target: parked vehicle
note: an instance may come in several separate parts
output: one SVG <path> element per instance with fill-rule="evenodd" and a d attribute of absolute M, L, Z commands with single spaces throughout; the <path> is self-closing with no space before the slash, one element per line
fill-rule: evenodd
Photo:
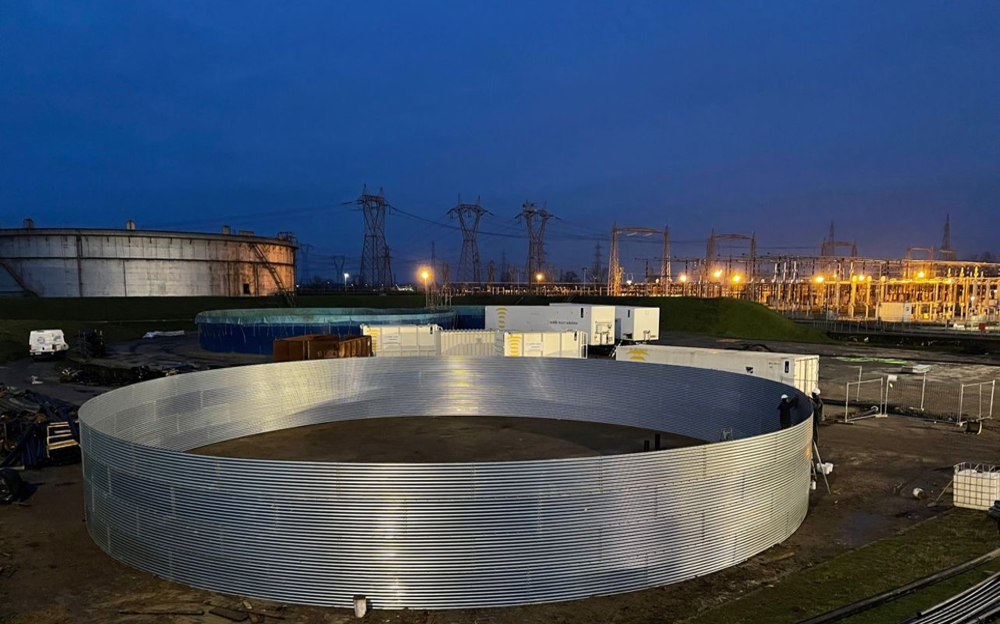
<path fill-rule="evenodd" d="M 31 356 L 36 358 L 47 357 L 54 357 L 60 355 L 69 350 L 69 346 L 65 339 L 63 330 L 59 329 L 47 329 L 45 330 L 34 330 L 30 332 L 29 339 L 29 351 Z"/>

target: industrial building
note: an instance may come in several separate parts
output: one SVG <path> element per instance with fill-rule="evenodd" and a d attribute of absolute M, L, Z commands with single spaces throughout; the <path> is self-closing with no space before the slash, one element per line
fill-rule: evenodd
<path fill-rule="evenodd" d="M 125 229 L 37 228 L 28 218 L 21 229 L 0 229 L 0 295 L 59 297 L 240 296 L 285 295 L 294 291 L 296 242 L 290 234 L 280 234 L 275 238 L 258 237 L 247 231 L 232 233 L 226 228 L 219 234 L 148 230 L 138 230 L 130 220 Z"/>

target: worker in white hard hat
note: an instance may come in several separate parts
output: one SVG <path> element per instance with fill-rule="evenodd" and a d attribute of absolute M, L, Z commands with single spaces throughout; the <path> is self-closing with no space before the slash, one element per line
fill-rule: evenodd
<path fill-rule="evenodd" d="M 817 387 L 813 389 L 811 396 L 811 400 L 813 411 L 813 438 L 814 442 L 818 442 L 818 422 L 825 421 L 824 410 L 824 404 L 820 395 L 821 394 L 820 389 Z"/>
<path fill-rule="evenodd" d="M 817 387 L 812 390 L 811 398 L 813 405 L 814 414 L 819 421 L 825 421 L 824 408 L 824 404 L 821 398 L 821 390 Z"/>
<path fill-rule="evenodd" d="M 786 429 L 792 426 L 792 410 L 798 403 L 798 395 L 792 398 L 791 398 L 786 394 L 782 394 L 778 409 L 781 429 Z"/>

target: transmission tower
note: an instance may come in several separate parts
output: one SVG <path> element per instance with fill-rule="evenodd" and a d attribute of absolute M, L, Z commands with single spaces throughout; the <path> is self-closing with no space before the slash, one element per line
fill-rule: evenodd
<path fill-rule="evenodd" d="M 553 218 L 557 218 L 546 210 L 544 206 L 539 210 L 535 202 L 524 202 L 521 213 L 517 216 L 518 221 L 523 219 L 526 225 L 529 241 L 526 268 L 526 278 L 530 282 L 538 272 L 543 271 L 545 265 L 544 244 L 544 233 L 547 222 Z"/>
<path fill-rule="evenodd" d="M 663 230 L 641 227 L 626 227 L 620 228 L 613 224 L 607 283 L 609 296 L 620 296 L 622 292 L 622 280 L 624 271 L 619 258 L 619 237 L 623 235 L 628 237 L 635 236 L 641 236 L 646 237 L 656 235 L 663 235 L 663 254 L 661 258 L 660 281 L 668 279 L 670 267 L 669 260 L 669 227 Z"/>
<path fill-rule="evenodd" d="M 939 250 L 939 254 L 943 260 L 956 260 L 956 255 L 951 246 L 950 225 L 950 214 L 947 215 L 943 230 L 942 244 Z"/>
<path fill-rule="evenodd" d="M 463 242 L 457 274 L 457 282 L 473 282 L 478 284 L 482 282 L 482 273 L 477 241 L 478 229 L 483 216 L 491 213 L 481 206 L 481 199 L 477 198 L 476 204 L 463 204 L 459 195 L 457 205 L 446 213 L 453 217 L 457 217 L 462 230 Z"/>
<path fill-rule="evenodd" d="M 385 289 L 393 286 L 393 278 L 391 267 L 389 249 L 386 242 L 385 231 L 386 216 L 391 207 L 384 197 L 384 193 L 381 188 L 377 194 L 369 193 L 365 185 L 361 195 L 355 202 L 362 207 L 365 224 L 365 230 L 364 241 L 360 272 L 360 282 L 365 286 L 375 289 Z"/>
<path fill-rule="evenodd" d="M 348 257 L 344 255 L 333 255 L 332 258 L 335 273 L 334 278 L 338 280 L 343 277 L 344 269 Z"/>
<path fill-rule="evenodd" d="M 663 233 L 663 247 L 661 259 L 660 276 L 661 288 L 663 292 L 666 292 L 667 286 L 672 280 L 671 253 L 670 242 L 670 228 L 665 225 Z"/>
<path fill-rule="evenodd" d="M 594 260 L 591 268 L 592 276 L 592 280 L 595 284 L 601 282 L 602 266 L 602 246 L 600 242 L 595 243 Z"/>

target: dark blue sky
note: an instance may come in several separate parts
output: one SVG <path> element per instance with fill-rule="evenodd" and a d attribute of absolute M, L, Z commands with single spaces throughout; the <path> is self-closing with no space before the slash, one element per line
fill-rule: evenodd
<path fill-rule="evenodd" d="M 497 213 L 482 226 L 492 232 L 521 233 L 511 219 L 525 199 L 543 202 L 565 221 L 550 223 L 549 259 L 567 269 L 590 263 L 594 243 L 576 235 L 604 235 L 613 224 L 671 227 L 677 241 L 702 241 L 710 231 L 757 232 L 762 248 L 817 246 L 833 218 L 840 238 L 856 239 L 866 255 L 901 254 L 907 245 L 938 245 L 945 212 L 952 215 L 954 244 L 962 255 L 1000 247 L 1000 2 L 633 2 L 369 2 L 42 2 L 9 0 L 0 4 L 0 226 L 10 226 L 31 215 L 39 225 L 120 226 L 131 217 L 141 226 L 215 230 L 224 223 L 265 233 L 292 230 L 318 254 L 346 253 L 356 268 L 362 233 L 361 215 L 334 204 L 357 197 L 363 183 L 384 187 L 389 201 L 408 212 L 441 221 L 460 193 Z M 428 254 L 431 239 L 445 258 L 457 261 L 461 235 L 455 231 L 393 214 L 387 231 L 400 278 Z M 483 236 L 483 259 L 498 258 L 501 250 L 522 264 L 526 240 Z M 677 243 L 674 254 L 704 254 L 704 243 Z M 655 245 L 636 245 L 624 255 L 656 255 Z"/>

